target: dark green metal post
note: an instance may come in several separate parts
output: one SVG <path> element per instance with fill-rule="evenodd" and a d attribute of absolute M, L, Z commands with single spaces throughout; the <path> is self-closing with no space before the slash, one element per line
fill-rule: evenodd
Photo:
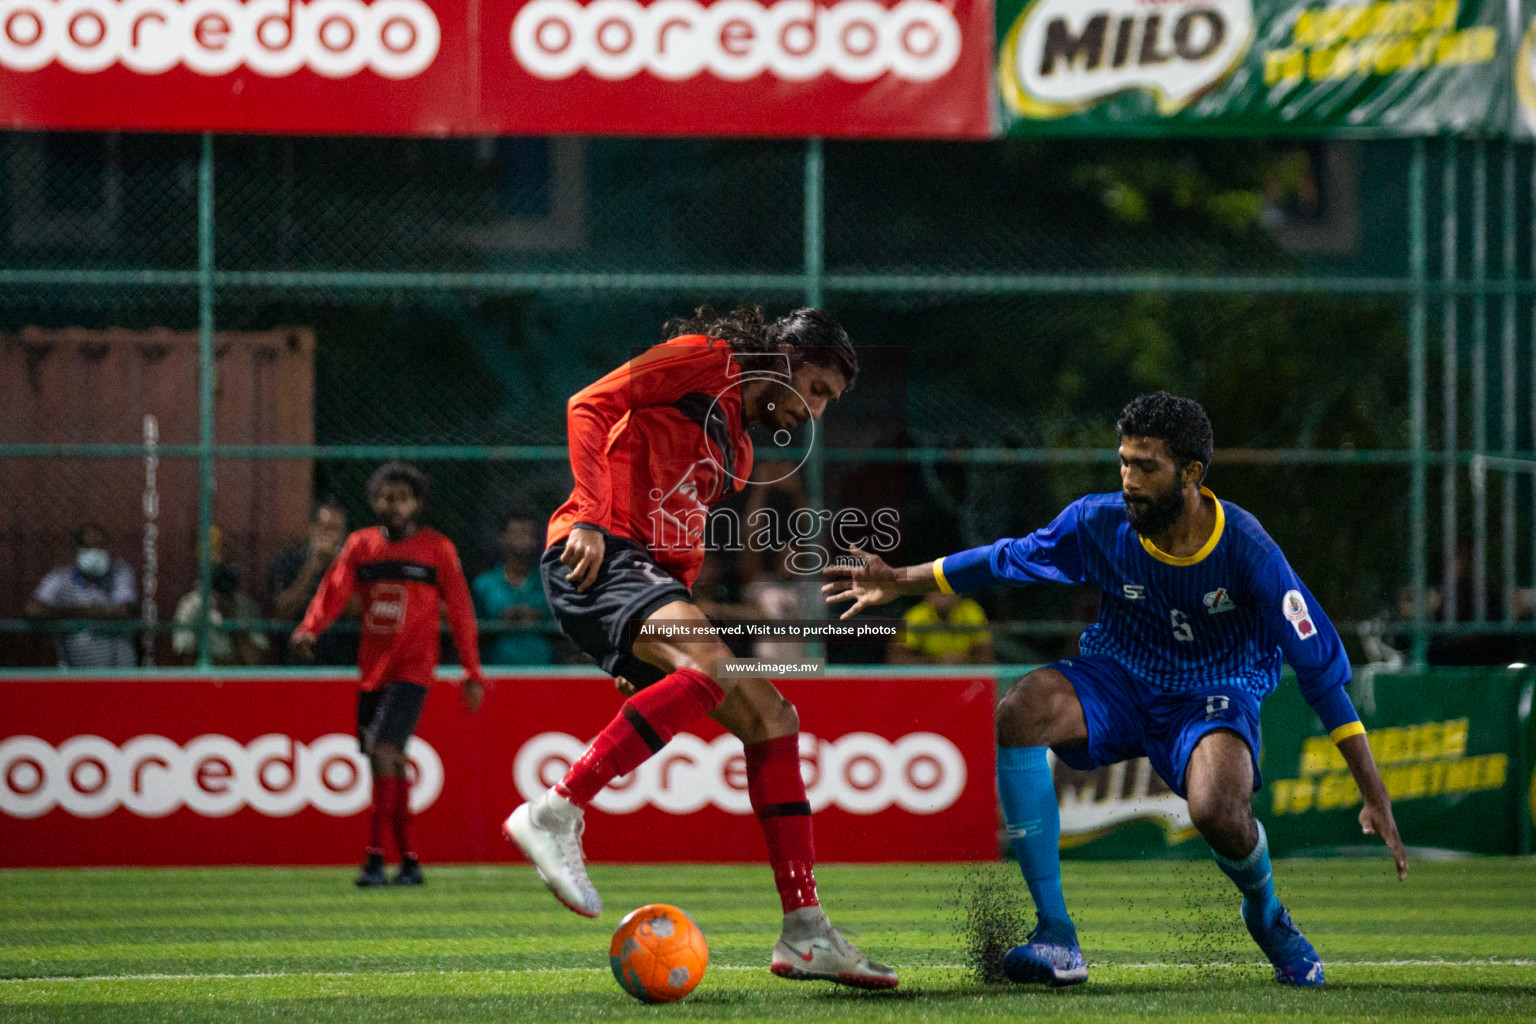
<path fill-rule="evenodd" d="M 823 305 L 824 255 L 824 185 L 823 144 L 820 138 L 807 139 L 804 157 L 804 269 L 805 279 L 804 300 L 806 305 L 819 308 Z M 825 506 L 825 476 L 824 443 L 819 441 L 811 447 L 805 465 L 805 478 L 808 502 L 812 509 L 819 511 Z M 806 646 L 807 655 L 818 658 L 825 656 L 825 644 L 815 642 Z M 817 590 L 811 618 L 824 618 L 826 610 Z M 816 428 L 820 435 L 822 429 L 819 424 Z"/>
<path fill-rule="evenodd" d="M 1409 206 L 1410 276 L 1414 285 L 1410 310 L 1410 379 L 1412 467 L 1410 505 L 1410 554 L 1413 600 L 1413 662 L 1418 666 L 1426 663 L 1428 646 L 1426 584 L 1427 504 L 1426 331 L 1428 297 L 1425 165 L 1426 145 L 1423 137 L 1413 140 L 1409 186 Z"/>
<path fill-rule="evenodd" d="M 198 180 L 199 398 L 199 442 L 198 589 L 201 612 L 197 625 L 197 662 L 200 667 L 210 666 L 210 628 L 212 551 L 209 543 L 213 517 L 214 473 L 214 409 L 216 376 L 214 341 L 214 224 L 213 135 L 205 133 L 202 138 Z"/>

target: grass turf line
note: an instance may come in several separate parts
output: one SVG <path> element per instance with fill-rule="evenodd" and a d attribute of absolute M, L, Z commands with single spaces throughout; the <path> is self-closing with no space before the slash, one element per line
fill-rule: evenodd
<path fill-rule="evenodd" d="M 825 866 L 818 875 L 833 920 L 857 930 L 864 949 L 903 968 L 902 989 L 894 994 L 867 994 L 772 979 L 765 968 L 779 918 L 769 872 L 762 866 L 593 867 L 611 913 L 591 923 L 558 908 L 525 866 L 431 869 L 423 890 L 355 891 L 347 871 L 331 869 L 0 871 L 0 1013 L 2 1022 L 253 1021 L 554 1021 L 687 1019 L 700 1021 L 989 1020 L 1034 1015 L 1059 1020 L 1269 1020 L 1279 1016 L 1339 1020 L 1534 1020 L 1536 1008 L 1536 860 L 1474 860 L 1416 864 L 1408 885 L 1396 884 L 1385 861 L 1279 862 L 1275 868 L 1280 894 L 1329 963 L 1329 990 L 1299 993 L 1275 987 L 1236 916 L 1236 894 L 1212 864 L 1201 863 L 1068 863 L 1065 883 L 1092 969 L 1089 985 L 1060 992 L 978 983 L 965 963 L 959 895 L 981 872 L 1023 893 L 1011 866 Z M 623 910 L 653 900 L 676 903 L 691 912 L 710 938 L 712 971 L 690 999 L 668 1007 L 643 1007 L 619 991 L 606 967 L 607 938 Z"/>

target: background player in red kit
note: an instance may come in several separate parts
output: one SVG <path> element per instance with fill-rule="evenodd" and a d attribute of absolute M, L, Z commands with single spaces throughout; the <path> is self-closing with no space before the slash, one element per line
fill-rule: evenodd
<path fill-rule="evenodd" d="M 358 738 L 373 772 L 373 802 L 365 864 L 356 882 L 360 886 L 384 885 L 384 831 L 392 825 L 402 863 L 395 884 L 419 884 L 424 880 L 414 846 L 405 748 L 415 728 L 439 658 L 439 598 L 446 602 L 450 626 L 466 675 L 460 698 L 472 713 L 483 699 L 483 678 L 479 662 L 477 631 L 469 591 L 455 547 L 443 534 L 419 524 L 427 490 L 426 476 L 407 463 L 388 462 L 371 474 L 366 494 L 381 525 L 352 532 L 326 575 L 290 643 L 302 658 L 310 656 L 316 638 L 341 613 L 356 588 L 362 588 L 363 628 L 359 652 L 360 686 L 357 713 Z"/>
<path fill-rule="evenodd" d="M 732 654 L 690 596 L 704 558 L 704 533 L 709 507 L 742 488 L 751 475 L 754 450 L 746 428 L 762 426 L 783 436 L 821 415 L 855 380 L 859 363 L 845 330 L 827 313 L 807 307 L 768 324 L 755 306 L 720 318 L 705 306 L 693 318 L 669 322 L 660 343 L 572 397 L 568 405 L 569 448 L 576 488 L 551 521 L 540 569 L 552 612 L 564 631 L 632 696 L 558 785 L 511 813 L 503 832 L 528 855 L 555 896 L 577 913 L 595 918 L 603 906 L 585 871 L 580 841 L 584 809 L 611 780 L 635 769 L 690 723 L 707 714 L 744 742 L 750 800 L 762 828 L 784 913 L 783 932 L 773 951 L 771 970 L 782 977 L 829 980 L 865 988 L 894 988 L 896 971 L 871 961 L 831 926 L 817 899 L 810 809 L 799 768 L 797 712 L 766 678 L 723 677 L 718 664 Z M 644 624 L 686 624 L 699 639 L 654 639 L 635 635 Z"/>

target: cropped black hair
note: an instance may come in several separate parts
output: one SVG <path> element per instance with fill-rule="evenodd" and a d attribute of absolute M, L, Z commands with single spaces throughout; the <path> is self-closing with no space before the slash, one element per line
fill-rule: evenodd
<path fill-rule="evenodd" d="M 1166 442 L 1179 472 L 1189 463 L 1197 461 L 1203 465 L 1199 483 L 1203 484 L 1213 456 L 1214 438 L 1212 426 L 1203 408 L 1193 400 L 1159 391 L 1138 396 L 1125 407 L 1117 423 L 1117 431 L 1120 437 L 1132 436 L 1162 439 Z"/>
<path fill-rule="evenodd" d="M 386 484 L 393 483 L 403 483 L 410 487 L 414 496 L 424 504 L 428 495 L 429 483 L 425 474 L 411 464 L 393 459 L 381 465 L 370 475 L 366 487 L 367 500 L 372 503 Z"/>
<path fill-rule="evenodd" d="M 856 351 L 846 331 L 830 314 L 817 308 L 801 307 L 771 322 L 767 322 L 760 306 L 745 304 L 725 315 L 718 315 L 710 305 L 699 306 L 692 316 L 671 319 L 662 326 L 663 341 L 690 334 L 700 334 L 727 341 L 737 353 L 773 352 L 786 343 L 791 346 L 793 364 L 808 363 L 836 369 L 843 377 L 847 388 L 852 388 L 858 375 L 859 363 Z"/>
<path fill-rule="evenodd" d="M 104 537 L 108 537 L 107 531 L 97 520 L 88 520 L 77 527 L 71 534 L 73 544 L 78 548 L 84 543 L 84 539 L 87 533 L 94 530 Z"/>

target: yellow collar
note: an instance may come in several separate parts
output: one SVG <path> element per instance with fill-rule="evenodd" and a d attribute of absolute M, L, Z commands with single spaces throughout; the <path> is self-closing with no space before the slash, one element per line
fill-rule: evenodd
<path fill-rule="evenodd" d="M 1138 535 L 1143 548 L 1154 558 L 1168 564 L 1178 566 L 1188 566 L 1196 564 L 1203 560 L 1215 549 L 1223 534 L 1225 522 L 1224 510 L 1222 504 L 1208 488 L 1201 486 L 1200 494 L 1210 497 L 1215 503 L 1215 526 L 1210 536 L 1201 548 L 1193 555 L 1186 557 L 1175 556 L 1162 551 L 1153 544 L 1147 537 Z"/>

